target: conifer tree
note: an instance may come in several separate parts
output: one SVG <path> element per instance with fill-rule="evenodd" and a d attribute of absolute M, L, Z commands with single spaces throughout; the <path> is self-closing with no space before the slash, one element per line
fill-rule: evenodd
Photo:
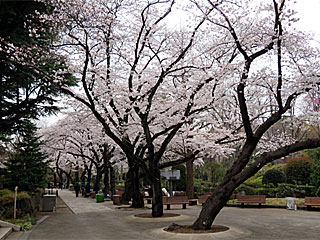
<path fill-rule="evenodd" d="M 36 134 L 37 129 L 34 124 L 27 120 L 23 130 L 20 133 L 17 141 L 14 145 L 13 152 L 10 156 L 8 160 L 5 164 L 7 167 L 6 184 L 9 189 L 14 189 L 17 185 L 20 191 L 25 191 L 32 192 L 37 188 L 41 188 L 46 186 L 47 180 L 47 169 L 48 167 L 47 154 L 42 151 L 41 147 L 44 143 Z"/>

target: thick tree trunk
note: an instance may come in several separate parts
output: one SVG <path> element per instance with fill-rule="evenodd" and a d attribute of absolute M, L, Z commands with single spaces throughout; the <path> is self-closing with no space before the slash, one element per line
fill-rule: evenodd
<path fill-rule="evenodd" d="M 227 184 L 223 185 L 219 185 L 213 193 L 208 199 L 205 203 L 203 207 L 199 216 L 194 223 L 193 222 L 192 228 L 198 230 L 209 230 L 211 227 L 216 217 L 224 206 L 225 206 L 233 192 L 236 187 L 238 187 L 238 183 L 232 182 L 234 181 L 229 181 Z"/>
<path fill-rule="evenodd" d="M 236 188 L 247 179 L 252 176 L 256 173 L 261 169 L 263 165 L 255 167 L 256 166 L 247 167 L 246 170 L 240 170 L 243 169 L 243 165 L 242 161 L 238 161 L 238 164 L 234 164 L 232 168 L 228 171 L 224 179 L 220 185 L 214 190 L 212 194 L 205 203 L 201 211 L 199 216 L 193 224 L 192 228 L 196 230 L 209 230 L 211 227 L 215 219 L 221 210 L 226 204 L 230 198 L 230 197 Z"/>
<path fill-rule="evenodd" d="M 127 178 L 125 182 L 125 192 L 122 196 L 121 201 L 124 203 L 129 201 L 132 200 L 132 202 L 131 207 L 136 208 L 143 208 L 144 206 L 144 202 L 143 197 L 140 191 L 139 171 L 139 167 L 129 167 L 129 170 L 127 174 Z"/>
<path fill-rule="evenodd" d="M 99 191 L 100 187 L 100 182 L 102 178 L 102 173 L 104 173 L 100 170 L 102 169 L 99 169 L 96 176 L 96 180 L 93 188 L 93 191 L 97 193 Z"/>
<path fill-rule="evenodd" d="M 186 164 L 186 168 L 187 172 L 186 177 L 186 193 L 188 197 L 188 199 L 193 199 L 194 197 L 194 175 L 193 162 L 195 161 L 191 160 L 193 161 L 187 161 Z"/>
<path fill-rule="evenodd" d="M 160 180 L 161 178 L 159 169 L 155 169 L 152 171 L 151 178 L 153 192 L 152 203 L 152 216 L 155 217 L 159 217 L 163 216 L 163 206 L 162 195 L 161 182 Z"/>

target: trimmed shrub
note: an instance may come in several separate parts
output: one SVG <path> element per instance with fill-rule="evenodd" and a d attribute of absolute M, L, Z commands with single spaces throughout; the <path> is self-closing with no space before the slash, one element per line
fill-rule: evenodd
<path fill-rule="evenodd" d="M 277 187 L 279 183 L 284 183 L 285 181 L 285 177 L 284 173 L 280 170 L 274 169 L 270 169 L 272 170 L 268 170 L 263 176 L 262 181 L 263 184 L 272 184 L 276 187 Z"/>
<path fill-rule="evenodd" d="M 255 188 L 259 187 L 263 187 L 263 181 L 262 183 L 263 176 L 254 177 L 256 176 L 252 177 L 247 180 L 246 180 L 244 184 L 248 186 L 255 187 Z"/>
<path fill-rule="evenodd" d="M 312 172 L 312 162 L 310 159 L 302 158 L 298 158 L 296 159 L 291 159 L 287 164 L 285 168 L 285 174 L 287 181 L 287 183 L 292 184 L 297 184 L 302 185 L 309 184 L 310 182 L 310 176 Z"/>

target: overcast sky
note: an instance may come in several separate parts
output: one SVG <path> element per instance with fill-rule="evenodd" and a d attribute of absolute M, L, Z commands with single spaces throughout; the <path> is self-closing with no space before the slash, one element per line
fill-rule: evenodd
<path fill-rule="evenodd" d="M 296 0 L 295 2 L 294 9 L 298 12 L 297 16 L 301 19 L 300 20 L 297 24 L 301 30 L 312 31 L 319 35 L 316 37 L 320 39 L 320 0 Z M 293 2 L 292 0 L 290 1 Z"/>

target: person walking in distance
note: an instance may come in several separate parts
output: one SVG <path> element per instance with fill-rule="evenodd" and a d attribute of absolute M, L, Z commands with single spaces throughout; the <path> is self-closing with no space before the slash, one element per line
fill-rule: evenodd
<path fill-rule="evenodd" d="M 76 197 L 78 197 L 80 190 L 80 186 L 78 182 L 76 182 L 74 188 L 74 189 L 76 193 Z"/>

